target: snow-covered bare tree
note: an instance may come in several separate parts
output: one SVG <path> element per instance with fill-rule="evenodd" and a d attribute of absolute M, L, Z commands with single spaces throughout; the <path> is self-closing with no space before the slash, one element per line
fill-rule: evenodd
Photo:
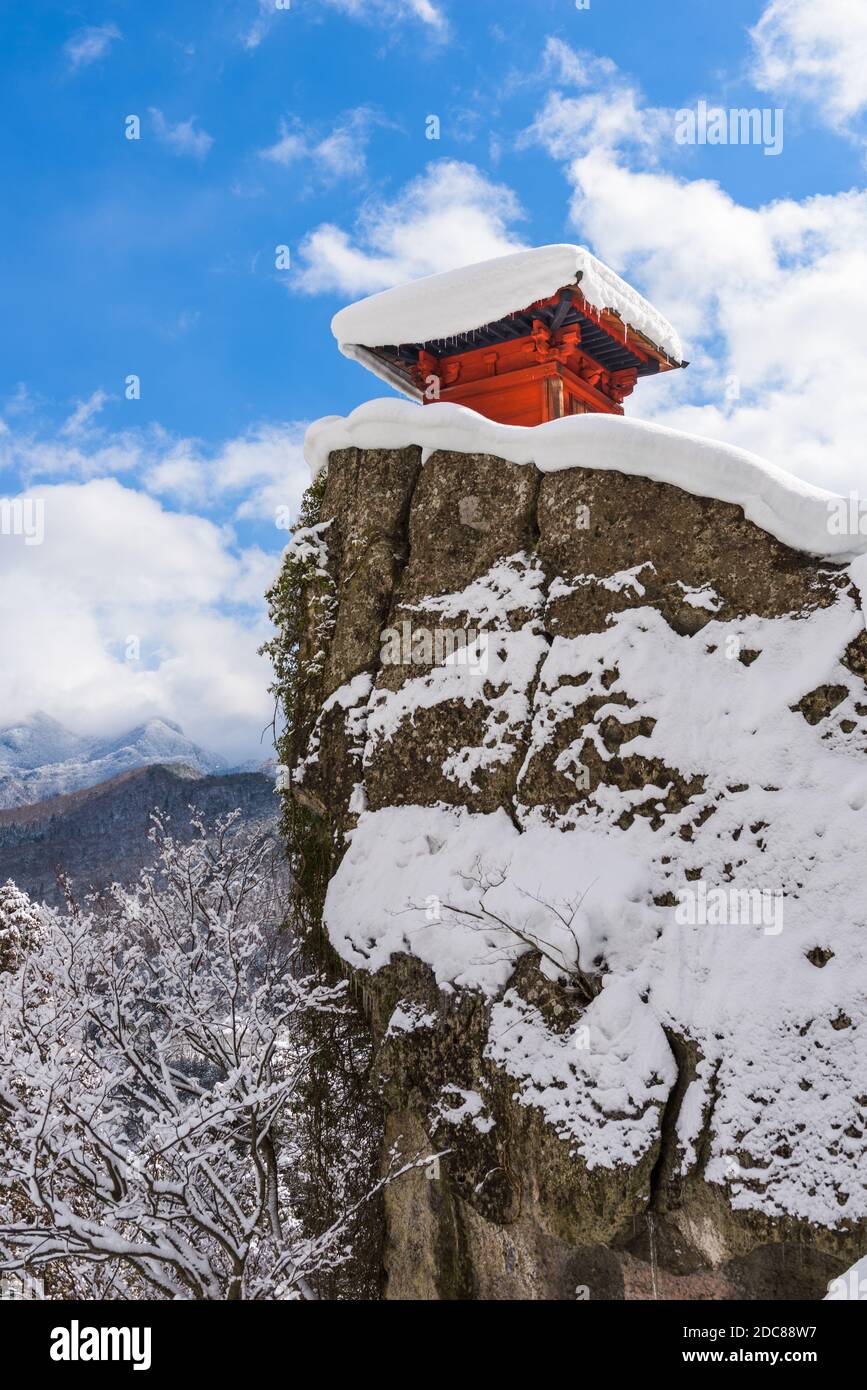
<path fill-rule="evenodd" d="M 198 822 L 194 842 L 180 845 L 161 821 L 155 823 L 156 860 L 134 891 L 114 889 L 109 906 L 40 911 L 38 927 L 26 898 L 7 886 L 0 904 L 0 947 L 17 932 L 0 984 L 0 1268 L 61 1270 L 84 1298 L 286 1299 L 311 1296 L 311 1281 L 346 1258 L 351 1210 L 344 1209 L 327 1229 L 311 1235 L 293 1216 L 293 1174 L 299 1155 L 294 1115 L 315 1046 L 315 1032 L 299 1023 L 343 1009 L 343 990 L 302 975 L 291 930 L 280 930 L 279 892 L 269 867 L 273 844 L 227 817 L 209 832 Z"/>
<path fill-rule="evenodd" d="M 0 887 L 0 972 L 9 972 L 19 964 L 23 954 L 33 946 L 39 931 L 40 913 L 27 896 L 13 881 L 9 880 Z"/>

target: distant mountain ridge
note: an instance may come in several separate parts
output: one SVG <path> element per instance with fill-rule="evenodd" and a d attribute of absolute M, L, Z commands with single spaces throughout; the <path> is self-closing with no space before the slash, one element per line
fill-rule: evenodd
<path fill-rule="evenodd" d="M 76 734 L 40 710 L 22 723 L 0 729 L 0 809 L 23 806 L 99 784 L 133 769 L 156 764 L 165 765 L 182 764 L 204 775 L 224 774 L 231 770 L 223 757 L 202 748 L 187 738 L 180 726 L 169 720 L 157 717 L 113 738 L 89 737 Z"/>
<path fill-rule="evenodd" d="M 79 893 L 106 887 L 113 882 L 131 883 L 151 857 L 147 834 L 156 808 L 171 818 L 173 834 L 182 840 L 191 836 L 189 806 L 193 805 L 208 825 L 221 815 L 239 808 L 243 822 L 261 824 L 264 831 L 276 830 L 278 811 L 273 780 L 260 772 L 209 775 L 182 763 L 148 765 L 125 771 L 108 781 L 30 804 L 0 811 L 0 884 L 10 877 L 33 898 L 55 905 L 59 900 L 56 870 L 63 869 Z"/>

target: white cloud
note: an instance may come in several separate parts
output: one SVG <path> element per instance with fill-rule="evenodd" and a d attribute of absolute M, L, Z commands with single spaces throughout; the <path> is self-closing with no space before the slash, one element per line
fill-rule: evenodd
<path fill-rule="evenodd" d="M 542 58 L 543 72 L 558 81 L 571 86 L 586 87 L 600 80 L 616 77 L 618 81 L 623 82 L 615 63 L 610 59 L 587 50 L 576 50 L 559 38 L 549 36 L 545 42 Z"/>
<path fill-rule="evenodd" d="M 327 5 L 352 17 L 373 22 L 393 22 L 403 19 L 414 19 L 421 22 L 436 34 L 444 36 L 448 27 L 441 5 L 430 0 L 323 0 Z"/>
<path fill-rule="evenodd" d="M 204 505 L 208 496 L 208 461 L 199 451 L 197 441 L 184 439 L 174 443 L 165 451 L 156 455 L 146 466 L 142 473 L 143 480 L 147 490 L 159 497 L 169 498 L 182 505 Z"/>
<path fill-rule="evenodd" d="M 310 477 L 302 453 L 304 424 L 262 425 L 210 449 L 194 439 L 178 439 L 157 427 L 113 434 L 95 422 L 104 394 L 98 390 L 77 405 L 55 434 L 0 421 L 0 468 L 32 481 L 24 495 L 43 500 L 43 545 L 25 545 L 25 537 L 0 537 L 0 629 L 4 637 L 0 674 L 0 727 L 41 708 L 83 733 L 116 733 L 156 714 L 176 720 L 191 737 L 235 761 L 269 755 L 259 736 L 273 713 L 266 691 L 271 672 L 256 651 L 268 634 L 263 602 Z M 239 545 L 235 524 L 265 522 L 264 545 Z M 139 638 L 142 661 L 125 661 L 125 640 Z"/>
<path fill-rule="evenodd" d="M 114 41 L 122 37 L 121 32 L 112 22 L 101 26 L 88 26 L 81 29 L 71 36 L 64 46 L 64 52 L 70 67 L 74 70 L 84 67 L 105 56 Z"/>
<path fill-rule="evenodd" d="M 636 85 L 624 78 L 610 59 L 572 49 L 560 39 L 548 38 L 543 53 L 543 73 L 567 86 L 583 88 L 581 96 L 566 95 L 556 90 L 549 92 L 544 107 L 519 142 L 519 146 L 541 142 L 555 158 L 563 158 L 601 149 L 618 149 L 622 155 L 628 150 L 651 162 L 674 134 L 674 113 L 670 109 L 646 107 Z"/>
<path fill-rule="evenodd" d="M 303 457 L 304 424 L 282 426 L 263 426 L 226 443 L 212 461 L 213 474 L 222 493 L 234 496 L 244 494 L 235 514 L 240 519 L 256 518 L 273 520 L 278 509 L 289 507 L 292 518 L 297 518 L 302 496 L 309 483 L 309 471 Z"/>
<path fill-rule="evenodd" d="M 44 503 L 45 539 L 41 546 L 25 546 L 18 536 L 0 537 L 0 625 L 4 634 L 4 659 L 0 666 L 0 724 L 24 717 L 39 707 L 82 732 L 112 732 L 158 714 L 176 720 L 192 737 L 234 759 L 256 756 L 260 731 L 270 718 L 267 665 L 256 653 L 266 631 L 260 598 L 269 573 L 263 552 L 233 553 L 230 532 L 201 517 L 165 512 L 155 500 L 110 478 L 83 483 L 64 483 L 32 491 Z M 141 662 L 125 660 L 125 645 L 132 635 L 140 640 Z"/>
<path fill-rule="evenodd" d="M 172 124 L 167 120 L 162 111 L 156 108 L 149 108 L 157 138 L 178 156 L 190 156 L 200 160 L 205 158 L 214 142 L 213 137 L 205 131 L 195 127 L 196 117 L 192 117 L 187 120 Z"/>
<path fill-rule="evenodd" d="M 369 107 L 361 107 L 346 113 L 327 134 L 318 134 L 305 130 L 300 123 L 284 119 L 280 122 L 278 138 L 274 144 L 259 151 L 260 158 L 286 168 L 309 161 L 311 175 L 317 181 L 326 185 L 340 179 L 364 176 L 366 169 L 366 153 L 371 127 L 378 119 Z"/>
<path fill-rule="evenodd" d="M 285 119 L 281 119 L 278 138 L 274 144 L 259 151 L 260 158 L 287 167 L 310 156 L 311 148 L 307 138 L 299 127 L 292 130 Z"/>
<path fill-rule="evenodd" d="M 756 50 L 752 76 L 759 87 L 776 95 L 809 99 L 828 125 L 840 128 L 867 108 L 867 5 L 861 0 L 770 0 L 750 34 Z"/>
<path fill-rule="evenodd" d="M 625 137 L 622 147 L 616 141 L 586 148 L 564 166 L 572 188 L 571 217 L 577 236 L 649 296 L 682 332 L 692 364 L 686 372 L 640 383 L 628 406 L 631 412 L 744 446 L 814 483 L 845 492 L 853 487 L 867 494 L 867 351 L 860 326 L 867 314 L 867 192 L 859 190 L 798 200 L 786 198 L 753 209 L 740 204 L 712 179 L 689 180 L 656 167 L 659 150 L 646 153 L 643 168 L 634 142 Z M 529 137 L 542 143 L 556 159 L 572 153 L 561 134 L 537 119 Z"/>
<path fill-rule="evenodd" d="M 101 410 L 104 405 L 110 398 L 108 394 L 100 389 L 96 389 L 87 400 L 76 403 L 75 409 L 62 426 L 60 432 L 63 436 L 77 436 L 85 432 L 90 422 Z"/>
<path fill-rule="evenodd" d="M 299 256 L 300 270 L 288 280 L 289 288 L 305 293 L 333 291 L 355 296 L 374 292 L 414 278 L 518 250 L 522 244 L 509 227 L 524 215 L 517 198 L 507 186 L 491 182 L 474 165 L 444 159 L 429 165 L 424 173 L 405 186 L 392 202 L 368 205 L 359 215 L 357 239 L 332 224 L 323 224 L 310 233 L 301 245 Z"/>
<path fill-rule="evenodd" d="M 359 137 L 358 132 L 350 126 L 336 129 L 316 146 L 313 152 L 313 157 L 328 174 L 334 178 L 356 176 L 365 171 L 365 158 L 363 137 Z"/>
<path fill-rule="evenodd" d="M 8 428 L 0 419 L 0 470 L 11 472 L 29 486 L 38 480 L 122 478 L 175 503 L 230 515 L 235 519 L 274 522 L 278 512 L 296 518 L 309 475 L 302 450 L 306 422 L 260 425 L 215 447 L 205 448 L 198 439 L 174 437 L 157 425 L 145 429 L 114 432 L 90 424 L 109 396 L 98 389 L 85 402 L 81 401 L 56 433 Z"/>
<path fill-rule="evenodd" d="M 153 462 L 144 475 L 145 484 L 152 493 L 188 504 L 211 507 L 220 501 L 231 503 L 237 520 L 258 520 L 273 521 L 288 508 L 291 518 L 297 518 L 301 498 L 309 482 L 309 472 L 303 458 L 302 446 L 305 424 L 296 423 L 276 426 L 261 426 L 226 442 L 216 451 L 206 455 L 195 441 L 183 440 L 174 444 Z"/>
<path fill-rule="evenodd" d="M 76 419 L 74 413 L 56 435 L 46 434 L 34 430 L 18 432 L 7 429 L 0 433 L 0 468 L 12 470 L 26 483 L 43 478 L 73 477 L 84 478 L 135 473 L 147 463 L 153 446 L 147 435 L 135 431 L 121 432 L 111 435 L 89 433 L 86 439 L 67 431 L 67 426 Z"/>
<path fill-rule="evenodd" d="M 441 10 L 429 0 L 405 0 L 410 11 L 423 22 L 435 28 L 440 29 L 444 27 L 446 22 Z"/>
<path fill-rule="evenodd" d="M 10 416 L 25 415 L 34 409 L 34 402 L 31 397 L 28 385 L 24 382 L 19 382 L 16 386 L 14 393 L 3 402 L 3 414 Z"/>
<path fill-rule="evenodd" d="M 393 25 L 406 20 L 421 22 L 433 36 L 441 40 L 448 35 L 448 24 L 440 3 L 433 0 L 320 0 L 321 4 L 354 19 L 371 23 Z M 270 32 L 278 15 L 275 0 L 257 0 L 258 13 L 241 35 L 241 45 L 249 51 L 255 51 Z M 284 12 L 288 12 L 291 5 L 286 5 Z"/>
<path fill-rule="evenodd" d="M 271 24 L 278 14 L 275 0 L 258 0 L 258 14 L 249 27 L 241 34 L 241 42 L 243 47 L 251 51 L 257 49 L 270 29 Z"/>

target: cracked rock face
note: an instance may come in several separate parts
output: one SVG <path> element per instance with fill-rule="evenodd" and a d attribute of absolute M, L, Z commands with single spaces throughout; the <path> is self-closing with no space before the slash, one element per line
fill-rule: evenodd
<path fill-rule="evenodd" d="M 848 569 L 793 552 L 746 520 L 739 508 L 642 479 L 583 467 L 545 475 L 486 455 L 347 449 L 330 457 L 322 514 L 323 573 L 308 595 L 316 677 L 306 684 L 293 772 L 294 795 L 329 823 L 335 854 L 324 918 L 332 944 L 365 989 L 391 1144 L 443 1157 L 388 1189 L 385 1257 L 388 1298 L 816 1298 L 867 1246 L 867 966 L 867 898 L 861 865 L 867 788 L 867 661 L 858 562 Z"/>

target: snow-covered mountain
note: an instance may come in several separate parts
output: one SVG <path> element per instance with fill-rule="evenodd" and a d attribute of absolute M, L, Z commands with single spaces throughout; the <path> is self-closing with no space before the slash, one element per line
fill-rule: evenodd
<path fill-rule="evenodd" d="M 244 825 L 260 824 L 266 833 L 276 824 L 277 806 L 272 779 L 258 773 L 205 775 L 182 763 L 141 766 L 102 783 L 25 806 L 0 810 L 0 884 L 10 878 L 36 900 L 57 904 L 61 897 L 56 871 L 62 869 L 72 886 L 82 894 L 114 882 L 132 883 L 142 868 L 153 860 L 153 849 L 147 838 L 155 808 L 171 819 L 173 834 L 184 842 L 193 835 L 190 806 L 194 806 L 208 826 L 230 811 L 239 811 Z"/>
<path fill-rule="evenodd" d="M 44 713 L 38 712 L 21 723 L 0 729 L 0 810 L 25 805 L 95 785 L 132 769 L 153 764 L 184 764 L 204 774 L 224 773 L 228 770 L 225 760 L 218 755 L 204 750 L 186 737 L 178 724 L 157 717 L 113 738 L 86 737 L 78 735 Z"/>

